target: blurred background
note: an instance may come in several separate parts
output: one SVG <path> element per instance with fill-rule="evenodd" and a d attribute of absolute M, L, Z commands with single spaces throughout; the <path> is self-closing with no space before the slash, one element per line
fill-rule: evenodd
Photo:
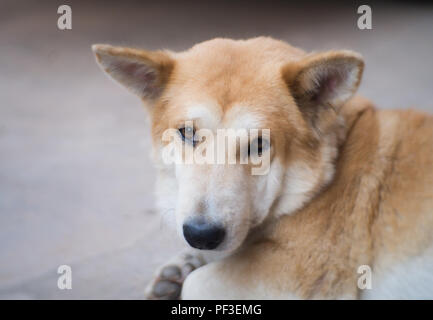
<path fill-rule="evenodd" d="M 365 57 L 366 67 L 360 93 L 376 102 L 379 108 L 416 108 L 433 113 L 433 6 L 423 3 L 335 2 L 209 1 L 23 1 L 1 0 L 0 5 L 0 299 L 14 298 L 33 299 L 142 299 L 143 291 L 155 268 L 182 248 L 175 232 L 164 225 L 154 208 L 153 188 L 155 175 L 150 159 L 149 127 L 140 100 L 109 80 L 96 65 L 89 46 L 95 42 L 155 49 L 184 50 L 201 41 L 216 37 L 247 38 L 262 35 L 272 36 L 308 50 L 351 49 L 359 52 Z M 57 25 L 57 7 L 66 3 L 72 7 L 72 30 L 58 30 Z M 72 266 L 72 290 L 58 290 L 57 285 L 57 267 L 64 264 Z M 369 4 L 372 9 L 373 30 L 359 30 L 357 9 L 360 4 Z"/>

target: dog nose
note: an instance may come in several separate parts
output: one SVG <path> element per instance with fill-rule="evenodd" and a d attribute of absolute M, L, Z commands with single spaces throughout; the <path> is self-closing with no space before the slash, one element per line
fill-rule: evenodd
<path fill-rule="evenodd" d="M 201 218 L 199 219 L 194 219 L 187 222 L 183 226 L 183 230 L 184 236 L 187 242 L 193 247 L 198 249 L 211 250 L 216 248 L 223 240 L 225 236 L 225 232 L 224 228 L 216 224 L 210 223 Z"/>

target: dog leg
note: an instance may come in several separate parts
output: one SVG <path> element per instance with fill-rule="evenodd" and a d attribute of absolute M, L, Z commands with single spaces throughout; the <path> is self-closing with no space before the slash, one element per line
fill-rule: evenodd
<path fill-rule="evenodd" d="M 181 298 L 186 300 L 199 299 L 208 299 L 212 300 L 227 299 L 297 299 L 294 295 L 280 289 L 278 283 L 275 283 L 275 277 L 269 276 L 268 258 L 270 250 L 260 247 L 259 246 L 258 251 L 252 248 L 251 252 L 258 252 L 258 254 L 243 254 L 209 263 L 191 273 L 186 279 L 183 286 Z"/>
<path fill-rule="evenodd" d="M 145 298 L 152 300 L 174 300 L 179 299 L 184 281 L 189 274 L 196 269 L 202 266 L 206 263 L 203 257 L 198 253 L 188 252 L 184 252 L 158 269 L 153 279 L 145 291 Z"/>
<path fill-rule="evenodd" d="M 291 299 L 294 297 L 286 296 L 282 297 L 274 293 L 270 294 L 265 286 L 263 286 L 259 275 L 251 274 L 246 274 L 240 275 L 236 272 L 231 274 L 232 267 L 236 268 L 236 265 L 229 262 L 214 262 L 206 265 L 201 268 L 196 270 L 189 275 L 185 281 L 182 290 L 181 299 L 186 300 L 198 300 L 202 299 L 209 300 L 219 300 L 224 299 L 232 300 L 255 299 Z"/>
<path fill-rule="evenodd" d="M 236 269 L 237 266 L 230 261 L 222 261 L 208 264 L 190 274 L 185 281 L 182 290 L 181 298 L 184 300 L 198 300 L 202 299 L 209 300 L 217 300 L 224 299 L 233 300 L 256 299 L 292 299 L 295 297 L 288 295 L 283 296 L 275 290 L 268 287 L 264 279 L 260 279 L 261 275 L 253 273 L 249 274 L 239 274 Z"/>
<path fill-rule="evenodd" d="M 252 245 L 237 254 L 217 261 L 211 262 L 192 272 L 186 279 L 183 285 L 181 298 L 187 300 L 203 299 L 214 300 L 275 299 L 341 299 L 355 299 L 357 291 L 357 278 L 356 268 L 352 269 L 353 277 L 348 273 L 343 273 L 339 283 L 344 284 L 344 288 L 335 291 L 332 286 L 322 286 L 323 281 L 329 281 L 320 272 L 314 277 L 297 278 L 298 269 L 288 266 L 292 262 L 287 260 L 287 249 L 274 245 L 271 241 Z M 332 272 L 329 272 L 331 280 L 335 282 Z M 322 269 L 327 267 L 317 266 Z M 324 272 L 325 276 L 329 273 Z"/>

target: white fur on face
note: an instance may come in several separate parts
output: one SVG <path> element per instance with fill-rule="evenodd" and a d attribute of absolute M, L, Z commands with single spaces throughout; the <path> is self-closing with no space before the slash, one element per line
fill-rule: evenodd
<path fill-rule="evenodd" d="M 291 165 L 286 171 L 284 175 L 284 188 L 275 211 L 276 216 L 280 216 L 286 214 L 290 214 L 303 206 L 303 204 L 310 198 L 309 192 L 314 189 L 320 178 L 319 173 L 315 171 L 306 164 L 301 162 L 299 162 Z"/>
<path fill-rule="evenodd" d="M 183 239 L 182 225 L 185 221 L 198 216 L 202 216 L 211 221 L 223 225 L 226 232 L 226 238 L 217 250 L 231 251 L 239 247 L 247 235 L 252 219 L 252 197 L 256 194 L 251 194 L 251 185 L 254 180 L 242 164 L 220 164 L 215 163 L 211 164 L 177 164 L 175 169 L 178 186 L 178 197 L 176 211 L 177 230 Z M 187 112 L 189 119 L 194 119 L 200 129 L 209 129 L 215 133 L 220 129 L 241 129 L 257 127 L 257 120 L 244 111 L 242 115 L 236 107 L 235 112 L 228 112 L 223 120 L 219 112 L 214 112 L 214 105 L 194 104 Z M 216 154 L 222 150 L 214 150 Z"/>
<path fill-rule="evenodd" d="M 232 165 L 178 165 L 176 169 L 179 186 L 179 190 L 176 211 L 177 229 L 182 235 L 182 225 L 188 219 L 203 215 L 207 220 L 223 225 L 226 232 L 226 238 L 217 250 L 231 250 L 238 247 L 242 243 L 248 232 L 249 228 L 249 220 L 251 199 L 249 192 L 249 180 L 245 175 L 245 171 L 240 164 Z"/>
<path fill-rule="evenodd" d="M 231 251 L 240 246 L 246 237 L 251 226 L 255 226 L 264 220 L 279 190 L 279 181 L 276 177 L 282 174 L 281 170 L 282 166 L 277 164 L 273 166 L 278 170 L 272 174 L 260 176 L 252 176 L 250 171 L 245 169 L 242 164 L 176 164 L 171 167 L 161 166 L 157 186 L 158 206 L 175 224 L 179 234 L 183 238 L 183 225 L 185 221 L 193 217 L 202 216 L 209 220 L 224 225 L 226 232 L 226 238 L 217 250 Z M 214 132 L 219 128 L 242 129 L 260 129 L 260 118 L 248 112 L 247 108 L 243 106 L 234 106 L 222 119 L 220 113 L 213 104 L 193 103 L 187 112 L 187 120 L 192 120 L 199 125 L 199 129 L 210 129 Z"/>
<path fill-rule="evenodd" d="M 283 215 L 290 214 L 301 208 L 309 201 L 325 186 L 333 179 L 335 171 L 335 166 L 334 162 L 337 155 L 337 143 L 336 136 L 332 134 L 325 138 L 323 144 L 320 149 L 321 154 L 320 161 L 311 166 L 306 163 L 299 161 L 292 164 L 285 170 L 282 192 L 274 212 L 276 217 Z"/>
<path fill-rule="evenodd" d="M 225 121 L 224 128 L 241 129 L 266 129 L 262 127 L 261 116 L 253 114 L 252 112 L 248 110 L 248 107 L 241 105 L 236 105 L 229 110 L 225 116 Z"/>
<path fill-rule="evenodd" d="M 222 118 L 222 112 L 216 103 L 208 102 L 206 103 L 191 103 L 188 108 L 187 117 L 188 118 L 184 120 L 196 120 L 199 127 L 212 130 L 216 129 L 220 123 Z"/>
<path fill-rule="evenodd" d="M 271 164 L 269 172 L 267 175 L 262 175 L 254 176 L 255 181 L 254 182 L 255 187 L 253 199 L 254 203 L 253 208 L 254 212 L 252 216 L 252 226 L 254 227 L 262 223 L 270 213 L 270 209 L 274 202 L 281 193 L 283 186 L 284 168 L 279 159 L 275 159 Z"/>
<path fill-rule="evenodd" d="M 183 236 L 183 225 L 188 219 L 201 216 L 210 221 L 223 225 L 226 232 L 226 237 L 223 242 L 216 250 L 230 252 L 236 249 L 242 244 L 251 228 L 261 224 L 270 215 L 277 217 L 283 214 L 290 214 L 300 208 L 313 197 L 319 186 L 330 181 L 333 175 L 333 164 L 336 154 L 333 136 L 321 148 L 321 160 L 313 168 L 301 161 L 291 164 L 287 169 L 277 156 L 271 163 L 268 175 L 254 175 L 241 164 L 176 164 L 169 167 L 163 167 L 158 179 L 157 190 L 158 202 L 162 211 L 168 213 L 175 225 L 181 238 L 186 242 Z M 248 113 L 248 108 L 241 106 L 234 106 L 223 118 L 213 105 L 199 104 L 193 104 L 187 113 L 188 119 L 200 124 L 200 129 L 211 129 L 214 133 L 219 128 L 244 129 L 261 128 L 260 116 Z M 270 211 L 276 201 L 275 210 Z"/>

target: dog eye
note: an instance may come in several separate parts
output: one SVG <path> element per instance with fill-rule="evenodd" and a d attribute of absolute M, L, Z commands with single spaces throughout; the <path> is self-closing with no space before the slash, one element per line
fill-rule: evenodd
<path fill-rule="evenodd" d="M 269 142 L 261 137 L 258 137 L 249 144 L 248 149 L 248 156 L 252 156 L 251 155 L 252 152 L 256 153 L 257 151 L 257 156 L 262 156 L 264 150 L 265 151 L 269 146 Z"/>
<path fill-rule="evenodd" d="M 195 138 L 195 131 L 194 127 L 183 127 L 178 129 L 180 134 L 183 141 L 190 143 L 194 146 L 196 142 L 194 138 Z"/>

